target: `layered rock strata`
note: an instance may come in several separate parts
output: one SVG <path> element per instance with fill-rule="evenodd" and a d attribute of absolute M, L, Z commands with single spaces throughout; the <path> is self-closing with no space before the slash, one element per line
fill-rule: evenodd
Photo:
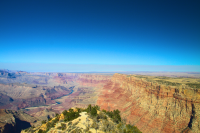
<path fill-rule="evenodd" d="M 97 100 L 97 104 L 103 109 L 110 110 L 119 109 L 122 113 L 123 118 L 126 119 L 126 122 L 136 125 L 142 132 L 147 133 L 170 133 L 174 132 L 176 133 L 187 132 L 191 132 L 196 133 L 200 132 L 200 90 L 198 89 L 187 88 L 187 89 L 182 86 L 176 87 L 160 85 L 155 83 L 148 82 L 133 76 L 129 76 L 120 74 L 115 74 L 111 79 L 111 81 L 106 84 L 101 91 L 101 94 Z"/>

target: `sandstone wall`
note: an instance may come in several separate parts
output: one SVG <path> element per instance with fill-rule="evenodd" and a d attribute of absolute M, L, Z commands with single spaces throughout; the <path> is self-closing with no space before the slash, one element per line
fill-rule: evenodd
<path fill-rule="evenodd" d="M 178 133 L 183 132 L 192 132 L 196 133 L 200 132 L 200 90 L 196 89 L 186 89 L 182 86 L 178 87 L 165 86 L 156 84 L 139 79 L 132 76 L 123 75 L 119 74 L 115 74 L 110 81 L 101 90 L 101 94 L 98 99 L 97 103 L 102 109 L 111 110 L 118 109 L 122 112 L 122 116 L 126 119 L 127 123 L 135 124 L 142 132 L 147 133 L 170 133 L 174 132 Z"/>
<path fill-rule="evenodd" d="M 76 82 L 80 84 L 81 86 L 92 87 L 103 87 L 103 85 L 104 85 L 109 81 L 110 81 L 111 76 L 102 75 L 92 74 L 83 74 L 79 75 Z"/>

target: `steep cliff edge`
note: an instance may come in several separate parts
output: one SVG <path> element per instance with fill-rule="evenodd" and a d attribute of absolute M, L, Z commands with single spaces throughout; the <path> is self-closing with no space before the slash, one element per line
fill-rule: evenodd
<path fill-rule="evenodd" d="M 127 123 L 131 123 L 137 126 L 142 132 L 147 133 L 154 133 L 158 132 L 165 133 L 169 133 L 174 132 L 178 133 L 185 132 L 193 132 L 195 133 L 200 132 L 200 89 L 195 89 L 186 87 L 183 85 L 175 86 L 171 86 L 161 85 L 157 83 L 149 82 L 139 78 L 132 76 L 125 75 L 119 74 L 115 74 L 111 79 L 101 90 L 101 94 L 97 100 L 97 104 L 103 109 L 110 110 L 119 109 L 122 113 L 122 117 L 126 118 Z"/>
<path fill-rule="evenodd" d="M 20 133 L 22 129 L 26 129 L 26 128 L 30 127 L 36 123 L 37 119 L 21 111 L 16 111 L 10 110 L 0 109 L 0 133 Z"/>

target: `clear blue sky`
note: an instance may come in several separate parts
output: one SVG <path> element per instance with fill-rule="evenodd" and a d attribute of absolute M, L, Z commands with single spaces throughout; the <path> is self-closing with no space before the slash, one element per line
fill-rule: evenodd
<path fill-rule="evenodd" d="M 0 63 L 25 63 L 82 64 L 117 65 L 200 65 L 200 0 L 194 0 L 119 0 L 48 0 L 0 0 Z"/>

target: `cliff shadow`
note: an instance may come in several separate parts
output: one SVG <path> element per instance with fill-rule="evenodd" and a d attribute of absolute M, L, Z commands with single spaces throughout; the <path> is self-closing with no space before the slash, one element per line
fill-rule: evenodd
<path fill-rule="evenodd" d="M 17 118 L 15 118 L 16 124 L 16 133 L 20 133 L 21 131 L 21 130 L 31 127 L 30 123 L 25 121 L 23 121 Z"/>

